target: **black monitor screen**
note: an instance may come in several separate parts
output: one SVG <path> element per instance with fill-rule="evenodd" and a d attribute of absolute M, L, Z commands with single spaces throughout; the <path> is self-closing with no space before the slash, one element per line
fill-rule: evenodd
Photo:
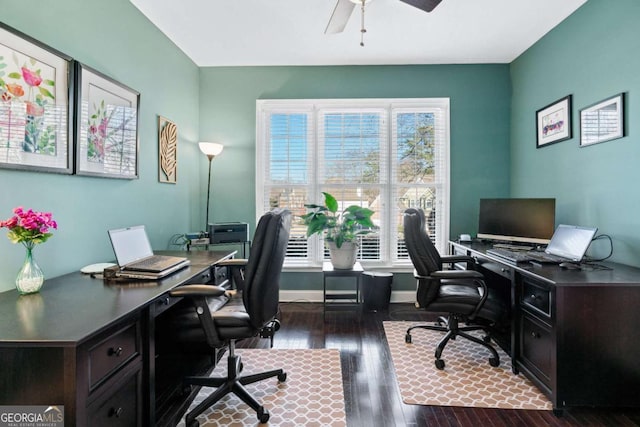
<path fill-rule="evenodd" d="M 553 234 L 555 226 L 555 198 L 515 198 L 513 199 L 480 199 L 478 238 L 505 241 L 548 244 Z"/>

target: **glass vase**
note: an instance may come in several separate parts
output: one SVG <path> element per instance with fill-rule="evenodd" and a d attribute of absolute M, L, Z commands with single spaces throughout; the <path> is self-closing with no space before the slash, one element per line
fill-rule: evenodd
<path fill-rule="evenodd" d="M 19 271 L 16 280 L 16 288 L 20 294 L 29 294 L 39 292 L 44 282 L 44 276 L 42 271 L 34 260 L 32 252 L 33 248 L 28 246 L 27 247 L 26 257 L 22 267 Z"/>

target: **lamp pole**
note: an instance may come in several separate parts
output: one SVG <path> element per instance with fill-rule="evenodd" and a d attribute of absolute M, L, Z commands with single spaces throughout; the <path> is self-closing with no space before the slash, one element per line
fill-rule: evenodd
<path fill-rule="evenodd" d="M 208 228 L 209 222 L 208 223 L 209 217 L 209 207 L 210 197 L 211 175 L 211 167 L 212 161 L 215 156 L 211 154 L 207 154 L 207 155 L 209 162 L 208 180 L 207 197 L 206 218 L 205 228 L 204 231 L 208 233 L 209 232 Z"/>
<path fill-rule="evenodd" d="M 208 232 L 209 218 L 210 190 L 211 184 L 211 164 L 213 159 L 223 151 L 223 145 L 219 143 L 207 142 L 200 142 L 199 147 L 202 153 L 203 153 L 207 156 L 209 163 L 208 177 L 207 198 L 206 215 L 205 232 Z"/>

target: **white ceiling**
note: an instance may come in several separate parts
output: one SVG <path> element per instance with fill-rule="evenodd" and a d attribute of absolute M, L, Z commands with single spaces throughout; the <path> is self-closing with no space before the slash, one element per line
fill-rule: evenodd
<path fill-rule="evenodd" d="M 366 5 L 364 47 L 360 47 L 360 8 L 356 7 L 343 33 L 325 36 L 324 31 L 337 0 L 129 0 L 199 66 L 316 65 L 429 64 L 456 63 L 509 63 L 583 4 L 587 0 L 445 0 L 430 14 L 396 0 L 372 0 Z"/>

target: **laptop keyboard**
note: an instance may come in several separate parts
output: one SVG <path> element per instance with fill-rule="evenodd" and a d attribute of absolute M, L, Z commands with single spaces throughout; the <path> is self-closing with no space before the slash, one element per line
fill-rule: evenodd
<path fill-rule="evenodd" d="M 135 262 L 134 265 L 136 268 L 145 267 L 143 268 L 148 268 L 160 266 L 165 262 L 163 258 L 155 256 L 152 256 L 152 257 L 142 260 Z"/>

